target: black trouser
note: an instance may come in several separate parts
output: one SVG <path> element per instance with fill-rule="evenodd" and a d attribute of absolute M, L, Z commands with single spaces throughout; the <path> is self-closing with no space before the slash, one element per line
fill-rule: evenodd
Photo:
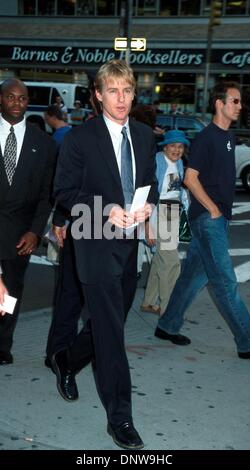
<path fill-rule="evenodd" d="M 60 250 L 58 274 L 53 314 L 52 320 L 48 336 L 46 351 L 47 355 L 51 357 L 52 354 L 66 347 L 71 344 L 77 335 L 78 329 L 78 322 L 84 303 L 84 298 L 80 281 L 79 281 L 76 268 L 73 240 L 69 229 L 67 232 L 67 237 L 64 242 L 64 247 Z"/>
<path fill-rule="evenodd" d="M 77 371 L 94 358 L 94 371 L 97 389 L 101 400 L 107 412 L 108 421 L 115 426 L 123 422 L 132 420 L 131 401 L 131 382 L 128 362 L 125 349 L 124 336 L 124 325 L 127 314 L 132 304 L 136 288 L 137 278 L 137 241 L 118 240 L 117 245 L 117 252 L 115 256 L 119 275 L 106 276 L 104 280 L 93 285 L 84 284 L 83 288 L 85 300 L 90 316 L 90 320 L 78 335 L 71 348 L 71 368 Z"/>
<path fill-rule="evenodd" d="M 30 256 L 25 256 L 17 255 L 16 258 L 9 260 L 1 260 L 1 264 L 3 273 L 3 280 L 10 295 L 18 299 L 14 310 L 13 314 L 5 314 L 4 316 L 0 316 L 0 350 L 10 352 L 13 342 L 13 336 L 18 317 L 23 292 L 25 271 L 26 271 L 29 261 Z"/>

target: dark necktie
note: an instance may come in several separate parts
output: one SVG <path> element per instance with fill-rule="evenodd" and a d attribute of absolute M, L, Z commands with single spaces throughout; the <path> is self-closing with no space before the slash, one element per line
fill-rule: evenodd
<path fill-rule="evenodd" d="M 17 142 L 13 126 L 10 127 L 10 132 L 7 138 L 5 146 L 3 158 L 4 158 L 4 164 L 7 177 L 10 186 L 12 183 L 12 181 L 14 174 L 16 166 L 17 146 Z"/>
<path fill-rule="evenodd" d="M 131 204 L 133 199 L 134 191 L 133 179 L 132 156 L 130 143 L 127 134 L 126 127 L 123 127 L 121 132 L 123 136 L 122 140 L 121 149 L 121 179 L 124 196 L 125 204 Z"/>

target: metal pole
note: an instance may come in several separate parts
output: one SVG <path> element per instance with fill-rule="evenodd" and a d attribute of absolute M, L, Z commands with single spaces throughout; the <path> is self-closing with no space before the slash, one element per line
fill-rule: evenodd
<path fill-rule="evenodd" d="M 127 40 L 127 47 L 126 52 L 125 59 L 128 65 L 130 62 L 130 46 L 131 40 L 132 22 L 132 14 L 133 4 L 133 0 L 127 0 L 127 30 L 126 34 Z"/>
<path fill-rule="evenodd" d="M 208 26 L 207 43 L 206 57 L 205 70 L 204 88 L 203 97 L 202 118 L 204 120 L 206 115 L 207 105 L 208 90 L 209 76 L 211 59 L 212 39 L 213 33 L 213 29 L 210 25 Z"/>

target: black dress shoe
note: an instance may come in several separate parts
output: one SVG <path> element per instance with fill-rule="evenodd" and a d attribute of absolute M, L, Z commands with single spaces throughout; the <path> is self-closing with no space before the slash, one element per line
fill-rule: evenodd
<path fill-rule="evenodd" d="M 0 351 L 0 365 L 5 365 L 12 364 L 13 362 L 13 358 L 12 354 L 8 351 Z"/>
<path fill-rule="evenodd" d="M 161 339 L 168 340 L 177 345 L 187 345 L 191 343 L 191 340 L 187 337 L 183 335 L 178 334 L 176 335 L 172 335 L 167 333 L 161 329 L 157 327 L 155 331 L 155 336 Z"/>
<path fill-rule="evenodd" d="M 250 351 L 246 352 L 238 352 L 238 357 L 244 359 L 250 359 Z"/>
<path fill-rule="evenodd" d="M 68 365 L 68 349 L 64 349 L 54 354 L 53 353 L 51 360 L 52 366 L 57 378 L 57 387 L 59 392 L 64 399 L 71 402 L 77 400 L 79 396 L 77 386 L 75 379 L 75 372 L 71 371 Z"/>
<path fill-rule="evenodd" d="M 107 431 L 112 437 L 115 443 L 120 447 L 126 449 L 133 449 L 138 450 L 143 448 L 144 444 L 140 437 L 138 433 L 132 424 L 128 422 L 125 422 L 120 425 L 115 427 L 108 423 Z"/>

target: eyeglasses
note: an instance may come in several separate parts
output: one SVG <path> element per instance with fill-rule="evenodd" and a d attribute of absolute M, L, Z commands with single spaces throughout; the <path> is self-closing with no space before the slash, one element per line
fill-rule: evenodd
<path fill-rule="evenodd" d="M 233 104 L 237 105 L 241 103 L 241 99 L 235 98 L 229 98 L 229 99 Z"/>

